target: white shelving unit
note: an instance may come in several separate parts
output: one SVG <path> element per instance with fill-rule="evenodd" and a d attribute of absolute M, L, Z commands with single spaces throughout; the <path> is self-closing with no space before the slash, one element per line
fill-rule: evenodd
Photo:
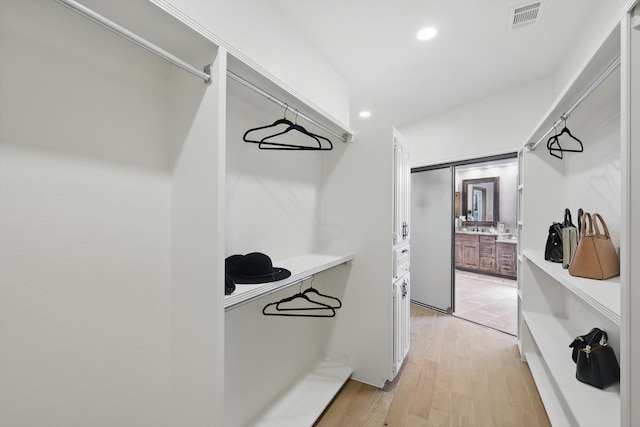
<path fill-rule="evenodd" d="M 544 260 L 544 255 L 543 251 L 536 251 L 531 250 L 523 252 L 525 257 L 540 268 L 561 285 L 580 298 L 585 301 L 588 305 L 613 321 L 616 325 L 620 326 L 620 311 L 621 307 L 620 298 L 620 276 L 614 277 L 607 280 L 594 280 L 571 276 L 566 268 L 565 270 L 560 263 L 553 263 Z"/>
<path fill-rule="evenodd" d="M 586 211 L 603 213 L 615 245 L 620 247 L 621 267 L 630 262 L 631 256 L 624 248 L 630 222 L 629 197 L 634 197 L 623 190 L 630 182 L 629 168 L 619 166 L 628 162 L 625 146 L 625 105 L 620 96 L 629 89 L 624 78 L 628 52 L 621 48 L 629 26 L 619 25 L 602 38 L 602 43 L 578 75 L 568 84 L 519 153 L 519 175 L 518 228 L 520 247 L 518 258 L 518 280 L 520 309 L 518 343 L 522 358 L 527 361 L 550 419 L 554 426 L 576 425 L 634 426 L 628 415 L 634 410 L 629 390 L 633 388 L 634 379 L 626 362 L 631 355 L 629 341 L 631 324 L 625 314 L 625 295 L 629 287 L 629 279 L 621 268 L 621 276 L 602 281 L 574 277 L 558 263 L 544 261 L 544 246 L 549 226 L 561 220 L 565 207 L 575 213 L 579 207 Z M 575 366 L 568 346 L 576 336 L 584 334 L 596 326 L 606 330 L 621 366 L 621 383 L 601 390 L 579 382 L 575 377 Z M 607 68 L 618 60 L 619 55 L 622 59 L 622 70 L 614 70 L 572 113 L 566 124 L 584 144 L 584 153 L 566 153 L 563 160 L 552 157 L 545 148 L 546 133 Z M 603 169 L 611 180 L 604 183 Z M 539 148 L 531 149 L 540 140 Z"/>
<path fill-rule="evenodd" d="M 582 383 L 575 379 L 575 365 L 568 350 L 568 345 L 576 336 L 586 332 L 576 329 L 575 325 L 556 316 L 523 311 L 522 315 L 539 351 L 541 362 L 548 370 L 555 386 L 560 392 L 559 398 L 550 400 L 550 396 L 557 396 L 553 391 L 553 387 L 544 386 L 544 391 L 540 390 L 546 405 L 550 401 L 560 402 L 564 401 L 573 418 L 580 426 L 601 425 L 609 425 L 614 426 L 620 424 L 620 391 L 619 386 L 612 386 L 605 390 L 601 390 Z M 552 419 L 552 424 L 556 425 L 571 424 Z M 542 372 L 533 372 L 537 382 Z M 544 378 L 545 383 L 549 382 L 548 378 Z M 528 355 L 537 354 L 529 351 Z"/>
<path fill-rule="evenodd" d="M 284 392 L 270 407 L 267 411 L 259 416 L 258 420 L 250 425 L 257 427 L 290 427 L 311 426 L 320 416 L 325 408 L 332 400 L 352 374 L 352 369 L 341 361 L 326 359 L 321 362 L 305 376 L 298 381 L 289 389 Z"/>
<path fill-rule="evenodd" d="M 236 289 L 233 294 L 226 295 L 224 299 L 225 310 L 231 309 L 253 300 L 273 293 L 299 283 L 304 280 L 333 267 L 352 261 L 354 258 L 354 254 L 341 256 L 321 254 L 308 254 L 280 261 L 273 262 L 274 266 L 285 268 L 291 271 L 291 276 L 286 279 L 274 282 L 259 284 L 236 284 Z"/>

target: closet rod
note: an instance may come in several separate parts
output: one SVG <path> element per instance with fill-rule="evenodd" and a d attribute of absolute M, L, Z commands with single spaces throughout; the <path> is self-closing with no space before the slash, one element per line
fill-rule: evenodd
<path fill-rule="evenodd" d="M 287 104 L 281 101 L 272 95 L 244 79 L 231 71 L 227 71 L 228 76 L 239 83 L 261 95 L 283 108 L 296 114 L 296 116 L 304 119 L 327 132 L 339 138 L 344 142 L 348 142 L 348 135 L 339 133 L 312 119 L 295 109 L 294 109 Z"/>
<path fill-rule="evenodd" d="M 186 71 L 202 79 L 207 83 L 211 81 L 211 77 L 210 73 L 201 71 L 172 54 L 110 20 L 102 16 L 90 9 L 73 0 L 53 0 L 58 3 L 113 32 L 149 51 L 172 63 Z M 208 65 L 205 70 L 209 69 Z"/>
<path fill-rule="evenodd" d="M 263 293 L 260 293 L 231 305 L 225 307 L 225 311 L 230 309 L 239 307 L 248 303 L 272 294 L 287 288 L 304 282 L 310 279 L 314 278 L 315 274 L 312 274 L 296 280 L 292 282 L 281 285 L 271 289 Z"/>
<path fill-rule="evenodd" d="M 534 144 L 529 144 L 529 150 L 533 151 L 546 137 L 550 133 L 563 121 L 566 121 L 574 110 L 603 82 L 604 82 L 609 75 L 621 64 L 621 58 L 619 55 L 614 61 L 594 82 L 580 97 L 566 112 L 561 115 L 561 116 L 543 136 Z"/>

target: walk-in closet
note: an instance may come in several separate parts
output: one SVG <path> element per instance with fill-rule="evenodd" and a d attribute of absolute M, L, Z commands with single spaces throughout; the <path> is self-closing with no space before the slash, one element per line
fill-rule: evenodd
<path fill-rule="evenodd" d="M 312 2 L 210 2 L 186 0 L 0 0 L 0 427 L 58 427 L 311 426 L 323 417 L 331 424 L 331 404 L 356 389 L 380 398 L 359 419 L 386 421 L 379 409 L 397 399 L 391 419 L 428 420 L 428 408 L 414 418 L 411 387 L 427 390 L 461 385 L 478 397 L 478 413 L 491 406 L 494 420 L 509 421 L 489 396 L 526 400 L 528 413 L 555 426 L 640 426 L 640 383 L 635 362 L 640 354 L 638 300 L 638 191 L 640 84 L 640 19 L 631 13 L 634 0 L 615 0 L 624 7 L 603 37 L 592 36 L 588 59 L 517 92 L 436 114 L 432 120 L 411 125 L 405 104 L 425 97 L 413 84 L 412 99 L 384 100 L 386 109 L 406 111 L 405 125 L 373 116 L 366 126 L 352 110 L 352 99 L 364 99 L 328 51 L 314 45 L 306 19 L 318 25 L 327 15 L 303 15 Z M 517 274 L 517 338 L 472 324 L 409 303 L 430 285 L 415 277 L 435 275 L 415 251 L 455 251 L 455 238 L 448 245 L 424 234 L 433 229 L 454 237 L 453 215 L 415 227 L 410 169 L 518 152 L 517 217 L 508 227 L 517 238 L 516 267 L 500 271 Z M 621 257 L 621 276 L 601 281 L 573 278 L 559 265 L 545 262 L 542 252 L 550 223 L 561 220 L 565 208 L 602 213 Z M 601 391 L 576 381 L 569 342 L 596 325 L 606 330 L 621 367 L 621 383 Z M 439 52 L 433 45 L 418 44 L 410 34 L 412 45 L 403 52 L 374 41 L 375 67 L 358 67 L 366 73 L 395 64 L 394 54 L 413 52 L 411 61 Z M 332 36 L 352 37 L 341 22 L 364 18 L 347 7 L 370 7 L 372 2 L 340 2 L 341 13 L 330 14 Z M 544 144 L 565 125 L 584 145 L 583 152 L 551 150 Z M 411 81 L 408 75 L 389 71 L 390 81 L 379 81 L 366 99 L 397 96 L 396 82 Z M 236 280 L 239 259 L 261 260 L 253 281 Z M 462 83 L 482 88 L 481 81 L 446 78 L 449 99 Z M 437 399 L 446 406 L 464 401 L 447 391 Z M 503 357 L 496 363 L 482 340 L 491 340 Z M 371 53 L 364 49 L 344 55 L 343 62 Z M 508 141 L 506 145 L 488 145 L 488 137 Z M 460 149 L 448 139 L 453 135 L 466 143 Z M 509 394 L 510 379 L 516 379 L 519 391 Z M 456 372 L 456 363 L 464 358 L 466 369 Z M 423 7 L 425 2 L 405 2 L 406 6 Z M 451 2 L 428 2 L 447 9 Z M 528 138 L 513 137 L 526 128 Z M 434 147 L 450 158 L 438 159 Z"/>

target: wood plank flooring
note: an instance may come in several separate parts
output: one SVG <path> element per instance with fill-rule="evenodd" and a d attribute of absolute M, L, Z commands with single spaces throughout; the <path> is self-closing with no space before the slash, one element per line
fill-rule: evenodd
<path fill-rule="evenodd" d="M 350 379 L 314 427 L 358 426 L 377 427 L 381 426 L 398 427 L 447 426 L 489 427 L 551 426 L 526 363 L 520 360 L 515 337 L 451 316 L 446 316 L 419 306 L 411 305 L 411 349 L 402 369 L 395 380 L 381 389 Z"/>

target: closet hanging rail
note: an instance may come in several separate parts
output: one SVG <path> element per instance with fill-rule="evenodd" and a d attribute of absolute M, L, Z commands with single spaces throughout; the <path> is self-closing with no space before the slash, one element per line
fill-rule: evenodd
<path fill-rule="evenodd" d="M 339 133 L 316 121 L 288 105 L 267 92 L 244 79 L 231 71 L 227 71 L 227 75 L 232 79 L 259 94 L 283 108 L 296 114 L 296 118 L 302 118 L 320 128 L 326 132 L 340 139 L 344 142 L 348 142 L 348 135 Z"/>
<path fill-rule="evenodd" d="M 528 145 L 530 151 L 532 151 L 553 131 L 564 121 L 568 119 L 573 111 L 603 82 L 607 79 L 607 77 L 620 65 L 621 59 L 619 55 L 614 61 L 594 82 L 579 98 L 567 111 L 563 113 L 557 121 L 553 123 L 552 127 L 536 142 Z"/>
<path fill-rule="evenodd" d="M 248 303 L 287 288 L 304 282 L 314 278 L 314 274 L 309 275 L 293 281 L 289 283 L 284 284 L 271 289 L 268 292 L 260 293 L 231 305 L 225 307 L 225 311 L 230 309 L 239 307 Z"/>
<path fill-rule="evenodd" d="M 211 76 L 210 72 L 204 72 L 199 70 L 172 54 L 130 31 L 73 0 L 53 0 L 56 2 L 113 32 L 130 41 L 170 62 L 188 72 L 202 79 L 207 83 L 211 81 Z M 206 66 L 205 71 L 209 70 L 210 66 Z"/>

